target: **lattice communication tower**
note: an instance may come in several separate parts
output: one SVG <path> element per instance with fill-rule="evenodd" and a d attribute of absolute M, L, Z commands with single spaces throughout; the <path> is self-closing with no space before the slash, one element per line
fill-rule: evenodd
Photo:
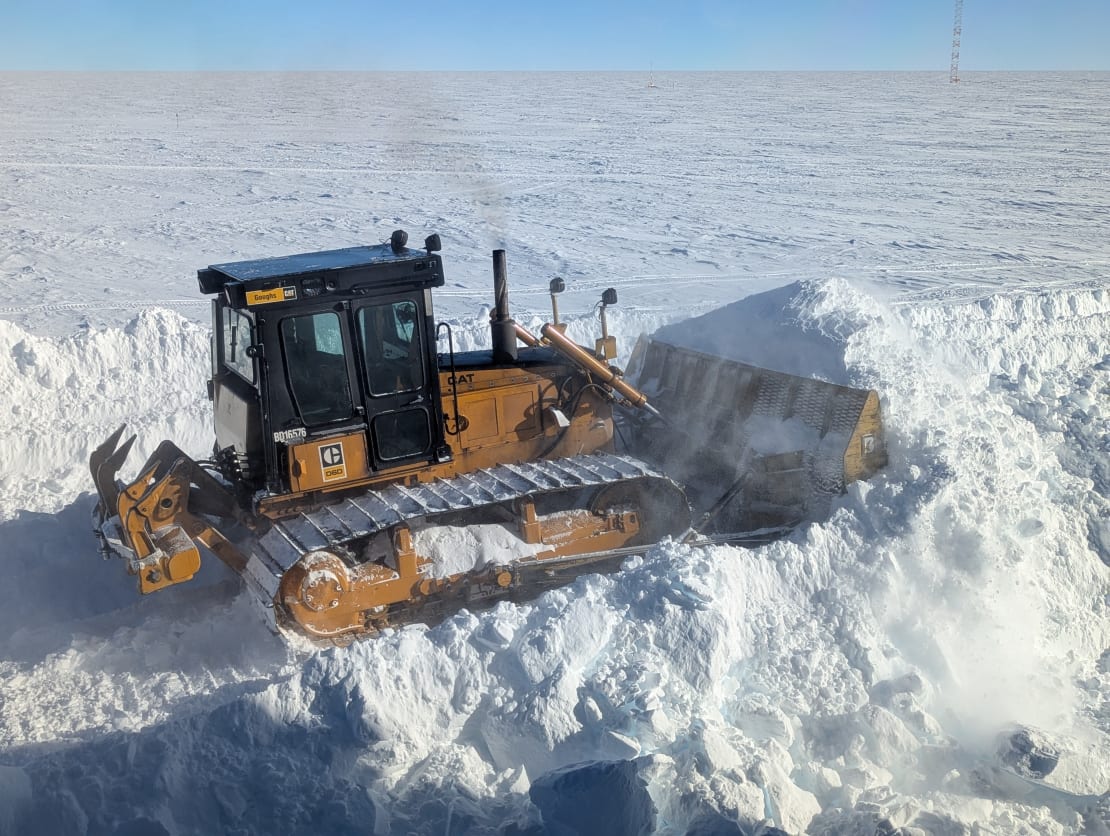
<path fill-rule="evenodd" d="M 955 7 L 950 72 L 950 83 L 959 83 L 958 68 L 961 36 L 962 30 L 962 20 L 963 0 L 955 0 Z"/>

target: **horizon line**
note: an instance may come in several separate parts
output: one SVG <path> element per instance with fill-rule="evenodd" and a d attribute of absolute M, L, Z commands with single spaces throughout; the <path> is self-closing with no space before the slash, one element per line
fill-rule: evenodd
<path fill-rule="evenodd" d="M 666 73 L 675 74 L 749 73 L 784 74 L 794 73 L 827 74 L 901 73 L 931 73 L 949 75 L 947 68 L 821 69 L 737 69 L 733 68 L 705 69 L 676 68 L 647 71 L 642 68 L 624 69 L 560 68 L 538 69 L 514 69 L 450 68 L 428 69 L 356 68 L 135 68 L 19 68 L 0 66 L 0 73 L 49 73 L 68 74 L 155 73 L 175 74 L 236 73 L 242 74 L 257 73 L 343 73 L 437 74 L 456 73 L 481 74 L 568 74 L 575 73 L 620 74 Z M 961 67 L 960 74 L 993 73 L 1110 73 L 1110 68 L 1009 68 L 985 69 Z"/>

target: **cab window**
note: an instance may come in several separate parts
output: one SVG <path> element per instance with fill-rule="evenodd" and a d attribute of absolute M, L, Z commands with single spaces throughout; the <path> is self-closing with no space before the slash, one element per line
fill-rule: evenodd
<path fill-rule="evenodd" d="M 388 461 L 425 453 L 431 448 L 430 418 L 426 409 L 417 408 L 387 413 L 375 417 L 373 424 L 376 449 L 379 457 L 384 460 Z"/>
<path fill-rule="evenodd" d="M 412 300 L 402 300 L 389 303 L 363 306 L 356 314 L 360 347 L 364 355 L 368 390 L 373 397 L 416 391 L 424 387 L 424 369 L 418 325 L 417 305 Z"/>
<path fill-rule="evenodd" d="M 353 410 L 347 360 L 339 317 L 333 311 L 287 317 L 281 324 L 282 349 L 291 395 L 297 410 L 306 424 L 318 424 L 348 418 L 353 414 Z"/>
<path fill-rule="evenodd" d="M 252 384 L 255 380 L 254 361 L 246 352 L 252 343 L 251 320 L 240 312 L 231 308 L 224 308 L 222 349 L 224 365 Z"/>

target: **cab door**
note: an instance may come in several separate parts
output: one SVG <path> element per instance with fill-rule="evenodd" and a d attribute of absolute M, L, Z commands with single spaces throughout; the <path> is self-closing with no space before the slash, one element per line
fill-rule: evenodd
<path fill-rule="evenodd" d="M 407 295 L 370 301 L 359 305 L 352 312 L 352 322 L 360 364 L 363 404 L 369 428 L 370 452 L 375 470 L 382 469 L 431 456 L 435 444 L 436 410 L 433 397 L 433 370 L 428 353 L 429 337 L 420 296 Z"/>
<path fill-rule="evenodd" d="M 364 479 L 370 475 L 371 467 L 364 417 L 359 395 L 357 366 L 353 349 L 347 303 L 300 309 L 280 318 L 277 327 L 285 386 L 272 386 L 270 392 L 271 418 L 276 465 L 280 477 L 288 479 L 288 489 L 297 492 L 338 488 L 349 482 Z"/>

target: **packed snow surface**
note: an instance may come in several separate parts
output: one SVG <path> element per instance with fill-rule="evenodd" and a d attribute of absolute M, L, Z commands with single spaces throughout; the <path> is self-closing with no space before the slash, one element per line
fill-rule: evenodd
<path fill-rule="evenodd" d="M 677 75 L 650 89 L 635 75 L 0 75 L 0 380 L 7 419 L 0 427 L 0 833 L 754 833 L 774 826 L 788 833 L 1083 833 L 1082 800 L 1110 789 L 1110 298 L 1107 243 L 1110 75 L 972 75 L 955 87 L 942 75 Z M 321 652 L 288 646 L 267 632 L 232 573 L 210 559 L 194 582 L 140 600 L 120 563 L 100 561 L 90 529 L 88 453 L 122 422 L 140 436 L 127 473 L 164 437 L 200 457 L 210 449 L 207 310 L 193 271 L 212 263 L 380 241 L 395 228 L 442 235 L 448 283 L 436 300 L 461 349 L 488 344 L 489 249 L 508 249 L 513 312 L 533 328 L 545 314 L 547 280 L 561 274 L 571 287 L 559 305 L 579 341 L 597 335 L 590 309 L 605 286 L 618 287 L 621 304 L 608 313 L 625 357 L 641 331 L 741 360 L 876 389 L 882 398 L 891 464 L 874 480 L 852 485 L 827 518 L 757 550 L 660 544 L 610 576 L 588 576 L 538 599 Z M 1060 751 L 1059 765 L 1039 787 L 997 770 L 997 735 L 1012 723 L 1036 729 Z M 477 549 L 503 549 L 495 532 L 473 532 Z"/>

